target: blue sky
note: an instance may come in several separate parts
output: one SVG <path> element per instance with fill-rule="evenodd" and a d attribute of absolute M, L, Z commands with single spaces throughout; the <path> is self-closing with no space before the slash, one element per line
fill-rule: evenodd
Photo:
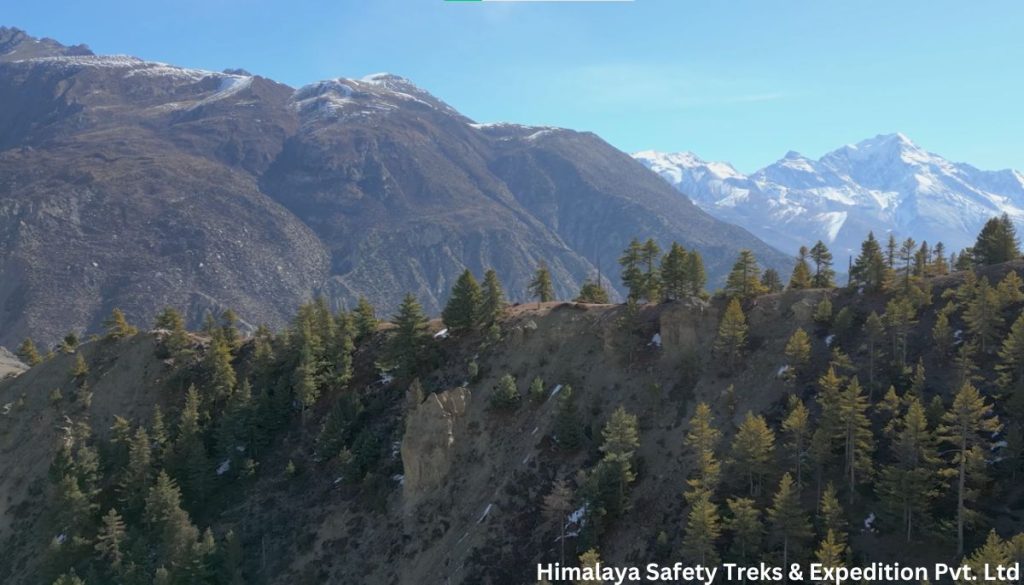
<path fill-rule="evenodd" d="M 812 156 L 876 134 L 901 131 L 931 151 L 984 168 L 1024 168 L 1024 39 L 1019 31 L 1024 18 L 1024 1 L 990 0 L 983 3 L 939 0 L 730 0 L 637 0 L 631 3 L 447 3 L 441 0 L 290 0 L 104 0 L 49 2 L 6 2 L 0 22 L 69 43 L 85 42 L 99 53 L 126 53 L 182 65 L 214 69 L 240 67 L 296 86 L 320 79 L 385 71 L 404 75 L 476 120 L 555 125 L 594 131 L 621 149 L 693 150 L 706 159 L 727 160 L 749 172 L 796 150 Z"/>

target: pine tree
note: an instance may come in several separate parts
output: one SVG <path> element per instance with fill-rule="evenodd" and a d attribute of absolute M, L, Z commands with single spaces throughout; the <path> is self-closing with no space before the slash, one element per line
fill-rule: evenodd
<path fill-rule="evenodd" d="M 851 270 L 851 280 L 871 291 L 878 291 L 883 289 L 885 285 L 887 272 L 886 261 L 882 254 L 881 249 L 872 232 L 869 232 L 867 239 L 862 244 L 861 251 Z"/>
<path fill-rule="evenodd" d="M 542 404 L 546 398 L 545 388 L 543 379 L 539 376 L 535 376 L 530 385 L 528 392 L 529 397 L 534 404 Z"/>
<path fill-rule="evenodd" d="M 124 507 L 122 509 L 132 517 L 141 510 L 144 496 L 152 481 L 154 468 L 153 463 L 151 438 L 145 427 L 141 426 L 135 432 L 128 449 L 127 463 L 120 481 L 120 499 Z"/>
<path fill-rule="evenodd" d="M 730 369 L 734 367 L 737 360 L 745 347 L 747 331 L 746 318 L 737 298 L 733 298 L 729 303 L 722 318 L 714 345 L 715 350 L 725 355 Z"/>
<path fill-rule="evenodd" d="M 16 354 L 19 359 L 28 366 L 33 367 L 43 362 L 42 358 L 39 353 L 35 344 L 30 338 L 25 338 L 18 348 Z"/>
<path fill-rule="evenodd" d="M 798 328 L 789 339 L 784 350 L 793 380 L 802 373 L 809 362 L 811 349 L 809 336 L 802 328 Z"/>
<path fill-rule="evenodd" d="M 996 340 L 1004 323 L 997 291 L 990 286 L 987 278 L 983 277 L 979 281 L 974 297 L 968 305 L 963 317 L 969 329 L 979 343 L 982 352 L 986 353 L 988 349 Z"/>
<path fill-rule="evenodd" d="M 443 322 L 451 331 L 461 331 L 475 328 L 483 321 L 481 316 L 483 300 L 482 292 L 470 269 L 465 269 L 458 278 L 454 286 L 450 297 L 442 313 Z"/>
<path fill-rule="evenodd" d="M 232 309 L 228 308 L 220 314 L 221 330 L 221 334 L 224 340 L 231 349 L 237 348 L 239 341 L 239 336 L 238 325 L 239 319 L 236 313 Z M 321 296 L 317 302 L 327 303 Z"/>
<path fill-rule="evenodd" d="M 753 252 L 748 249 L 742 249 L 727 279 L 725 293 L 734 299 L 738 298 L 745 299 L 765 292 L 760 281 L 761 271 Z"/>
<path fill-rule="evenodd" d="M 538 300 L 538 307 L 540 303 L 549 302 L 554 300 L 554 291 L 549 270 L 545 262 L 541 262 L 536 271 L 534 277 L 530 283 L 528 288 L 530 295 Z"/>
<path fill-rule="evenodd" d="M 507 303 L 502 285 L 496 271 L 492 269 L 488 269 L 485 273 L 483 287 L 483 298 L 481 308 L 481 321 L 483 325 L 489 325 L 497 322 L 505 310 Z"/>
<path fill-rule="evenodd" d="M 1007 567 L 1011 565 L 1010 548 L 998 535 L 995 530 L 991 530 L 988 535 L 984 544 L 973 552 L 963 563 L 973 569 L 973 574 L 970 579 L 959 580 L 956 585 L 965 585 L 983 579 L 992 585 L 1009 585 L 1018 581 L 999 580 L 995 578 L 997 567 Z"/>
<path fill-rule="evenodd" d="M 200 423 L 200 397 L 195 387 L 191 385 L 186 394 L 186 400 L 179 419 L 178 432 L 174 446 L 174 462 L 175 476 L 181 478 L 185 491 L 189 497 L 189 501 L 199 502 L 205 496 L 208 486 L 211 468 L 204 443 Z"/>
<path fill-rule="evenodd" d="M 81 353 L 77 353 L 75 361 L 71 373 L 72 378 L 74 379 L 79 386 L 82 386 L 85 382 L 90 370 L 86 361 Z"/>
<path fill-rule="evenodd" d="M 764 478 L 773 467 L 773 461 L 775 437 L 764 418 L 748 411 L 744 421 L 740 424 L 732 444 L 732 462 L 736 469 L 747 476 L 747 480 L 750 496 L 755 497 L 760 495 Z"/>
<path fill-rule="evenodd" d="M 555 424 L 555 439 L 560 447 L 569 450 L 574 450 L 580 447 L 583 441 L 582 426 L 577 410 L 574 393 L 571 386 L 567 385 L 562 388 L 558 396 L 557 410 Z"/>
<path fill-rule="evenodd" d="M 106 330 L 106 339 L 117 340 L 135 335 L 139 330 L 129 324 L 123 312 L 119 308 L 114 308 L 110 317 L 102 324 Z"/>
<path fill-rule="evenodd" d="M 1021 255 L 1015 227 L 1005 212 L 1001 217 L 988 219 L 978 236 L 975 244 L 972 249 L 974 262 L 981 265 L 992 265 L 1016 259 Z"/>
<path fill-rule="evenodd" d="M 519 405 L 521 398 L 515 379 L 511 374 L 504 374 L 500 379 L 489 400 L 491 407 L 500 410 L 513 410 Z"/>
<path fill-rule="evenodd" d="M 763 273 L 761 279 L 761 285 L 763 290 L 768 293 L 774 293 L 781 292 L 784 288 L 781 278 L 776 270 L 772 268 L 767 268 Z"/>
<path fill-rule="evenodd" d="M 903 291 L 905 292 L 909 290 L 913 273 L 913 265 L 915 249 L 917 245 L 913 238 L 908 238 L 902 244 L 899 250 L 899 259 L 902 264 L 903 281 Z"/>
<path fill-rule="evenodd" d="M 821 542 L 818 549 L 815 553 L 815 559 L 820 566 L 826 568 L 839 568 L 845 566 L 846 547 L 845 544 L 839 541 L 837 535 L 830 529 L 824 538 Z"/>
<path fill-rule="evenodd" d="M 894 271 L 897 254 L 898 244 L 894 234 L 890 232 L 887 242 L 886 248 L 885 259 L 886 266 L 890 271 Z"/>
<path fill-rule="evenodd" d="M 869 315 L 864 326 L 864 331 L 868 347 L 869 369 L 869 392 L 873 392 L 875 385 L 876 362 L 881 358 L 881 342 L 884 338 L 885 334 L 885 326 L 881 317 L 873 310 Z"/>
<path fill-rule="evenodd" d="M 895 437 L 891 445 L 894 464 L 885 466 L 880 472 L 876 490 L 888 515 L 899 524 L 908 542 L 912 540 L 915 527 L 919 530 L 929 520 L 932 502 L 939 496 L 938 458 L 935 437 L 931 431 L 924 407 L 917 397 L 910 397 L 906 413 L 895 425 Z"/>
<path fill-rule="evenodd" d="M 789 402 L 789 411 L 781 426 L 787 438 L 786 446 L 790 453 L 796 475 L 797 489 L 802 488 L 802 474 L 803 464 L 807 456 L 807 444 L 810 437 L 810 431 L 809 412 L 802 400 L 795 396 L 791 396 Z"/>
<path fill-rule="evenodd" d="M 831 288 L 835 286 L 834 278 L 836 272 L 831 268 L 833 263 L 833 255 L 822 241 L 818 240 L 816 244 L 810 249 L 810 256 L 815 266 L 814 275 L 812 279 L 812 286 L 815 288 Z"/>
<path fill-rule="evenodd" d="M 833 484 L 829 481 L 821 497 L 818 510 L 818 518 L 821 535 L 833 534 L 833 540 L 843 548 L 845 548 L 847 537 L 847 525 L 844 512 L 838 499 L 837 492 Z"/>
<path fill-rule="evenodd" d="M 782 559 L 781 566 L 788 567 L 790 558 L 801 549 L 810 534 L 810 527 L 806 516 L 800 505 L 799 492 L 795 489 L 791 475 L 786 472 L 780 481 L 778 489 L 773 497 L 772 504 L 767 511 L 772 536 L 774 541 L 781 547 Z"/>
<path fill-rule="evenodd" d="M 102 518 L 100 528 L 96 536 L 96 541 L 94 548 L 100 560 L 109 565 L 111 573 L 117 574 L 121 572 L 124 555 L 123 547 L 126 539 L 126 525 L 116 509 L 112 508 Z"/>
<path fill-rule="evenodd" d="M 867 416 L 868 401 L 862 392 L 857 377 L 854 377 L 840 395 L 838 412 L 841 432 L 840 438 L 844 446 L 846 475 L 848 479 L 849 500 L 852 503 L 859 476 L 862 483 L 871 475 L 872 466 L 873 436 Z"/>
<path fill-rule="evenodd" d="M 721 473 L 721 468 L 715 453 L 722 434 L 715 427 L 712 413 L 707 403 L 702 402 L 697 404 L 694 415 L 689 421 L 689 429 L 684 440 L 685 451 L 691 473 L 687 482 L 691 494 L 712 494 L 717 488 Z"/>
<path fill-rule="evenodd" d="M 932 336 L 933 344 L 937 352 L 941 356 L 948 356 L 953 346 L 953 334 L 946 311 L 939 311 L 936 316 L 936 320 L 932 330 Z"/>
<path fill-rule="evenodd" d="M 643 245 L 635 238 L 633 238 L 618 260 L 618 262 L 622 268 L 621 277 L 622 284 L 627 288 L 629 298 L 638 301 L 642 299 L 644 294 L 644 274 L 642 269 L 643 255 Z"/>
<path fill-rule="evenodd" d="M 763 539 L 764 528 L 760 518 L 760 513 L 757 509 L 753 500 L 745 498 L 733 498 L 726 500 L 730 515 L 725 523 L 725 527 L 732 535 L 732 541 L 731 552 L 735 559 L 743 563 L 759 558 Z"/>
<path fill-rule="evenodd" d="M 642 249 L 641 258 L 642 264 L 644 268 L 643 279 L 643 298 L 649 303 L 657 302 L 662 297 L 662 279 L 658 260 L 661 255 L 661 249 L 654 239 L 649 238 L 643 245 Z"/>
<path fill-rule="evenodd" d="M 582 284 L 579 294 L 572 302 L 592 304 L 609 304 L 609 297 L 607 291 L 595 280 L 588 279 Z"/>
<path fill-rule="evenodd" d="M 826 327 L 831 324 L 833 316 L 833 306 L 830 298 L 828 294 L 822 296 L 814 311 L 812 317 L 814 321 Z"/>
<path fill-rule="evenodd" d="M 199 531 L 193 526 L 187 513 L 181 508 L 181 493 L 171 478 L 164 472 L 160 472 L 155 483 L 147 493 L 144 519 L 144 523 L 154 546 L 151 551 L 155 556 L 156 564 L 180 569 L 188 564 L 193 547 L 199 538 Z"/>
<path fill-rule="evenodd" d="M 637 416 L 628 413 L 621 405 L 612 414 L 602 432 L 603 443 L 599 450 L 606 454 L 614 454 L 632 457 L 634 452 L 640 445 L 638 430 Z"/>
<path fill-rule="evenodd" d="M 361 341 L 366 339 L 376 332 L 378 325 L 375 309 L 364 296 L 360 296 L 357 303 L 357 306 L 353 313 L 356 336 L 356 341 Z"/>
<path fill-rule="evenodd" d="M 950 271 L 950 266 L 946 256 L 946 250 L 944 244 L 941 242 L 937 242 L 933 250 L 933 260 L 931 268 L 931 275 L 938 276 L 948 275 Z"/>
<path fill-rule="evenodd" d="M 717 564 L 719 559 L 716 548 L 716 541 L 721 537 L 721 521 L 717 507 L 710 499 L 709 494 L 703 493 L 693 501 L 687 518 L 685 534 L 683 541 L 683 559 L 704 566 Z"/>
<path fill-rule="evenodd" d="M 584 568 L 590 568 L 596 572 L 596 568 L 600 563 L 600 558 L 596 549 L 590 549 L 579 556 L 579 567 Z M 577 581 L 575 585 L 603 585 L 603 580 L 599 579 L 593 580 L 583 580 Z"/>
<path fill-rule="evenodd" d="M 664 289 L 664 297 L 668 300 L 678 300 L 686 297 L 689 293 L 689 263 L 687 250 L 677 243 L 673 242 L 669 251 L 661 261 L 661 273 Z"/>
<path fill-rule="evenodd" d="M 687 293 L 691 296 L 700 296 L 704 294 L 704 290 L 707 280 L 704 265 L 701 254 L 694 249 L 687 254 L 687 281 L 689 289 Z"/>
<path fill-rule="evenodd" d="M 991 408 L 975 387 L 967 381 L 961 388 L 954 399 L 952 407 L 943 417 L 943 423 L 938 430 L 941 440 L 950 446 L 952 455 L 951 464 L 957 468 L 957 556 L 963 555 L 964 549 L 964 529 L 972 512 L 967 507 L 969 496 L 969 482 L 968 471 L 974 469 L 971 463 L 971 458 L 983 458 L 989 450 L 991 441 L 989 437 L 1001 428 L 997 417 L 991 412 Z"/>
<path fill-rule="evenodd" d="M 316 441 L 317 452 L 324 460 L 330 460 L 339 455 L 346 446 L 352 441 L 357 422 L 363 411 L 363 405 L 357 394 L 353 392 L 347 392 L 338 397 L 327 417 Z"/>
<path fill-rule="evenodd" d="M 906 357 L 908 342 L 908 336 L 914 324 L 917 312 L 909 300 L 904 297 L 891 299 L 887 304 L 885 314 L 886 326 L 890 333 L 892 341 L 892 355 L 901 371 L 906 365 Z"/>
<path fill-rule="evenodd" d="M 798 257 L 789 281 L 788 288 L 795 290 L 810 288 L 812 280 L 809 266 L 807 261 L 808 249 L 804 246 L 800 246 Z"/>
<path fill-rule="evenodd" d="M 77 575 L 73 568 L 72 568 L 69 573 L 61 574 L 53 583 L 53 585 L 86 585 L 86 583 L 79 577 Z"/>
<path fill-rule="evenodd" d="M 189 344 L 189 340 L 182 315 L 172 307 L 167 307 L 157 315 L 154 324 L 155 329 L 168 331 L 167 335 L 163 340 L 166 356 L 178 361 L 186 357 Z"/>
<path fill-rule="evenodd" d="M 236 374 L 232 365 L 232 359 L 231 348 L 227 341 L 222 334 L 214 334 L 204 358 L 204 368 L 207 379 L 206 389 L 213 400 L 221 401 L 227 398 L 234 391 L 237 381 Z"/>
<path fill-rule="evenodd" d="M 1024 415 L 1024 313 L 1012 324 L 999 352 L 1000 362 L 995 368 L 999 372 L 998 385 L 1009 397 L 1010 410 L 1017 416 Z"/>
<path fill-rule="evenodd" d="M 1022 291 L 1023 282 L 1015 270 L 1010 270 L 999 283 L 997 287 L 997 292 L 1001 306 L 1005 306 L 1018 303 L 1024 300 L 1024 291 Z"/>
<path fill-rule="evenodd" d="M 572 509 L 573 493 L 567 482 L 562 478 L 553 483 L 551 491 L 544 497 L 542 509 L 544 515 L 549 521 L 557 522 L 560 532 L 559 540 L 561 551 L 560 561 L 564 564 L 565 558 L 565 536 L 566 516 Z"/>
<path fill-rule="evenodd" d="M 424 358 L 424 352 L 427 341 L 427 319 L 420 304 L 412 293 L 407 293 L 397 313 L 393 318 L 395 328 L 388 345 L 388 358 L 393 363 L 400 378 L 410 378 L 414 376 Z"/>

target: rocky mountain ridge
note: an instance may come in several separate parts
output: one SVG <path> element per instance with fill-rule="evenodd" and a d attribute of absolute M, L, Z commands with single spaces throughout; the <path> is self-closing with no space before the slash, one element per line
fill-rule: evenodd
<path fill-rule="evenodd" d="M 631 237 L 654 237 L 665 247 L 673 240 L 702 251 L 712 282 L 722 279 L 740 248 L 752 248 L 768 266 L 784 267 L 788 259 L 743 230 L 712 219 L 640 165 L 593 134 L 559 129 L 477 124 L 409 81 L 389 74 L 323 81 L 295 89 L 240 70 L 216 73 L 119 56 L 96 56 L 86 49 L 35 39 L 9 28 L 0 35 L 0 142 L 0 343 L 12 345 L 29 335 L 50 343 L 70 329 L 95 331 L 113 307 L 121 307 L 134 322 L 148 322 L 163 305 L 181 306 L 194 326 L 208 313 L 231 307 L 250 323 L 281 324 L 283 316 L 304 299 L 324 294 L 335 307 L 350 306 L 364 294 L 387 314 L 407 291 L 418 295 L 430 312 L 438 312 L 460 271 L 496 268 L 512 298 L 521 301 L 536 265 L 548 262 L 558 295 L 568 299 L 601 262 L 607 273 Z"/>

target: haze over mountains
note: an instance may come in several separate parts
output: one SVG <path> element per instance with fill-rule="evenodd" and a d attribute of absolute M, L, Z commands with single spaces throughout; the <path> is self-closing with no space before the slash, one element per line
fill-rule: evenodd
<path fill-rule="evenodd" d="M 837 149 L 815 161 L 795 152 L 788 152 L 782 159 L 748 176 L 724 162 L 708 162 L 689 152 L 669 154 L 652 151 L 637 152 L 634 156 L 712 215 L 744 227 L 777 248 L 795 253 L 799 246 L 821 239 L 830 245 L 845 265 L 845 255 L 855 254 L 869 229 L 884 239 L 890 230 L 902 239 L 909 235 L 932 244 L 941 240 L 950 251 L 970 246 L 983 223 L 991 217 L 1005 212 L 1020 225 L 1024 220 L 1024 175 L 1015 170 L 985 171 L 964 163 L 955 163 L 923 149 L 899 133 L 879 136 Z"/>
<path fill-rule="evenodd" d="M 559 297 L 569 298 L 601 262 L 607 274 L 631 237 L 654 238 L 666 246 L 673 240 L 701 250 L 712 282 L 720 282 L 740 248 L 751 248 L 764 263 L 784 270 L 790 260 L 742 229 L 712 218 L 632 159 L 593 134 L 553 128 L 477 124 L 410 82 L 392 75 L 322 81 L 297 89 L 239 70 L 217 73 L 116 56 L 96 56 L 84 46 L 69 47 L 10 28 L 0 28 L 0 229 L 0 343 L 9 345 L 28 334 L 49 342 L 70 329 L 95 330 L 113 307 L 122 307 L 133 321 L 145 324 L 165 304 L 185 309 L 193 325 L 207 312 L 233 307 L 246 322 L 278 325 L 301 301 L 322 293 L 340 307 L 364 294 L 387 313 L 407 291 L 416 294 L 431 313 L 438 311 L 462 269 L 497 269 L 512 299 L 520 300 L 538 262 L 549 263 Z"/>

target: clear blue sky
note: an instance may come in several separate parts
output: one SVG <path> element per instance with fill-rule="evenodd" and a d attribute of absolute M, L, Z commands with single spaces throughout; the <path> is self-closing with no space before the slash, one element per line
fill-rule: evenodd
<path fill-rule="evenodd" d="M 1024 168 L 1024 3 L 1019 0 L 956 1 L 936 0 L 637 0 L 632 3 L 447 3 L 440 0 L 289 0 L 110 0 L 70 1 L 6 1 L 0 22 L 69 43 L 85 42 L 99 53 L 125 53 L 176 64 L 213 69 L 240 67 L 297 86 L 319 79 L 386 71 L 404 75 L 476 120 L 555 125 L 594 131 L 621 149 L 692 150 L 707 159 L 729 160 L 746 172 L 772 162 L 791 149 L 812 156 L 879 133 L 902 131 L 928 150 L 985 168 Z"/>

